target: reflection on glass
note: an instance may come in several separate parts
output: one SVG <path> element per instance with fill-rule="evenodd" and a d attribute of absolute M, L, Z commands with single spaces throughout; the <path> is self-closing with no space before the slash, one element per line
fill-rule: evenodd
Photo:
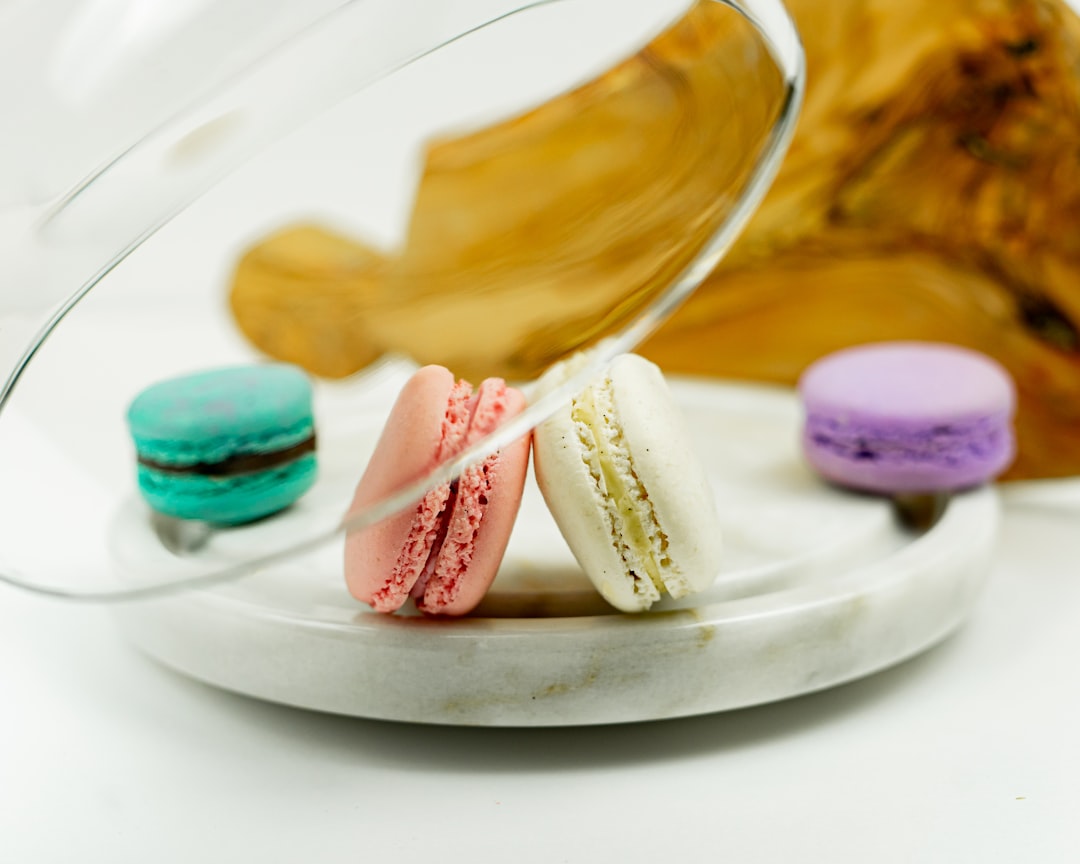
<path fill-rule="evenodd" d="M 357 371 L 373 359 L 373 347 L 447 365 L 464 375 L 531 379 L 554 361 L 626 326 L 666 289 L 730 217 L 784 107 L 785 82 L 759 32 L 733 8 L 706 0 L 632 57 L 591 82 L 520 117 L 468 135 L 436 141 L 428 149 L 404 248 L 391 258 L 312 227 L 280 233 L 259 243 L 240 263 L 230 302 L 242 330 L 266 353 L 331 377 Z M 476 321 L 498 322 L 477 339 Z"/>

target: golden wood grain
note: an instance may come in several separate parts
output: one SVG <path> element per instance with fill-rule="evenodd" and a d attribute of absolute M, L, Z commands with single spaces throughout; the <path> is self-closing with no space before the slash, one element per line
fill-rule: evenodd
<path fill-rule="evenodd" d="M 670 371 L 789 383 L 817 356 L 850 343 L 900 338 L 945 340 L 970 346 L 999 358 L 1019 382 L 1019 455 L 1010 477 L 1046 477 L 1080 473 L 1080 20 L 1059 0 L 787 0 L 805 41 L 809 78 L 805 108 L 790 152 L 770 193 L 725 262 L 642 350 Z M 253 303 L 267 320 L 304 322 L 310 332 L 279 337 L 297 363 L 344 374 L 369 362 L 376 348 L 407 351 L 418 359 L 446 363 L 462 374 L 528 378 L 559 356 L 628 321 L 686 263 L 725 216 L 755 154 L 752 145 L 776 116 L 769 108 L 782 83 L 751 33 L 724 6 L 703 0 L 676 26 L 608 74 L 515 120 L 431 145 L 404 253 L 391 261 L 371 259 L 354 300 L 345 300 L 320 276 L 295 307 L 274 292 L 298 290 L 294 282 L 263 292 L 234 289 L 234 308 L 250 336 L 256 330 Z M 356 326 L 353 343 L 298 307 L 307 303 Z M 339 360 L 316 360 L 323 338 L 341 347 Z M 492 322 L 482 339 L 475 339 L 476 321 Z"/>

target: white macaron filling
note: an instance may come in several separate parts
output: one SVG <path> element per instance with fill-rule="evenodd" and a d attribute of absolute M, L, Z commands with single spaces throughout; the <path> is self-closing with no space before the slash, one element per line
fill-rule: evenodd
<path fill-rule="evenodd" d="M 645 487 L 634 467 L 632 455 L 626 443 L 617 415 L 610 380 L 589 387 L 572 402 L 571 413 L 582 449 L 583 458 L 598 488 L 611 531 L 611 542 L 624 562 L 627 575 L 633 580 L 633 592 L 649 605 L 659 599 L 664 590 L 674 597 L 684 596 L 690 589 L 668 555 L 668 538 L 660 524 Z"/>

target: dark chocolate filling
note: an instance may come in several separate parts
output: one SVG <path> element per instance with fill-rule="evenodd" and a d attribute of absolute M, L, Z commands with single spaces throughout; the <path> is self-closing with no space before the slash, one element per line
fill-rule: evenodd
<path fill-rule="evenodd" d="M 304 440 L 290 447 L 272 452 L 234 455 L 216 462 L 201 462 L 184 465 L 173 465 L 138 456 L 138 463 L 150 469 L 164 473 L 224 477 L 257 472 L 283 465 L 315 450 L 316 446 L 316 438 L 313 434 Z"/>

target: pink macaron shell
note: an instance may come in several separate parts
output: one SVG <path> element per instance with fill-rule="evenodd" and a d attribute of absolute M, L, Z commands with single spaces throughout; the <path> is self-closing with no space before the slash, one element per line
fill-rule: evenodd
<path fill-rule="evenodd" d="M 471 411 L 471 388 L 463 382 L 455 383 L 453 375 L 443 367 L 426 366 L 416 372 L 402 389 L 356 490 L 348 512 L 352 514 L 375 503 L 423 475 L 463 446 Z M 344 569 L 347 587 L 353 596 L 383 612 L 393 611 L 403 605 L 425 565 L 438 532 L 440 518 L 450 494 L 449 483 L 430 491 L 419 504 L 366 528 L 349 533 L 345 543 Z"/>
<path fill-rule="evenodd" d="M 434 615 L 457 616 L 467 614 L 480 603 L 494 580 L 504 556 L 521 501 L 529 457 L 530 435 L 524 435 L 466 472 L 458 480 L 456 496 L 447 527 L 445 540 L 423 594 L 417 604 L 422 611 Z M 508 387 L 499 379 L 487 379 L 480 385 L 477 403 L 467 441 L 473 444 L 492 432 L 507 419 L 521 412 L 526 400 L 518 390 Z"/>

